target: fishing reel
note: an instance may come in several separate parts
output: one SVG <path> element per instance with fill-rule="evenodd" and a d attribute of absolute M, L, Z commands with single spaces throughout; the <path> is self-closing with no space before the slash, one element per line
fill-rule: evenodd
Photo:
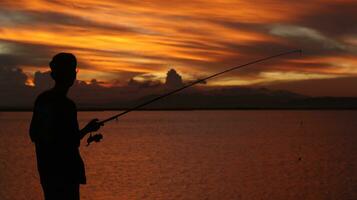
<path fill-rule="evenodd" d="M 91 133 L 87 140 L 87 145 L 85 146 L 89 146 L 92 142 L 101 142 L 99 141 L 103 139 L 103 135 L 99 133 L 92 135 Z"/>

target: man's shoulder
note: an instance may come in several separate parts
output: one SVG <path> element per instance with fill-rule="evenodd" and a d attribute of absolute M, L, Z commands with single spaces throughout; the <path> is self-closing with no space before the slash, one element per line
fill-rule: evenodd
<path fill-rule="evenodd" d="M 66 106 L 64 107 L 68 106 L 72 108 L 72 109 L 76 109 L 76 105 L 75 102 L 67 97 L 63 96 L 60 96 L 55 92 L 51 90 L 47 90 L 47 91 L 42 92 L 37 98 L 35 102 L 35 106 L 40 107 Z"/>
<path fill-rule="evenodd" d="M 35 104 L 42 104 L 47 103 L 53 100 L 54 99 L 54 95 L 52 91 L 50 90 L 49 90 L 42 92 L 36 99 Z"/>

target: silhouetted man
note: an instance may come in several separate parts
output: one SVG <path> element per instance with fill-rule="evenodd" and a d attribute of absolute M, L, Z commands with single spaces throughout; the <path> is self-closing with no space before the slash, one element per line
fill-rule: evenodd
<path fill-rule="evenodd" d="M 86 184 L 84 164 L 81 158 L 79 151 L 80 140 L 88 133 L 99 129 L 101 125 L 96 118 L 90 122 L 81 130 L 79 130 L 77 119 L 77 111 L 75 103 L 66 96 L 69 89 L 73 84 L 76 78 L 76 67 L 77 63 L 74 55 L 67 53 L 60 53 L 55 55 L 50 63 L 51 75 L 55 82 L 55 86 L 51 89 L 40 94 L 35 102 L 33 115 L 30 128 L 30 136 L 36 147 L 37 164 L 41 183 L 46 200 L 70 200 L 79 199 L 79 184 Z"/>

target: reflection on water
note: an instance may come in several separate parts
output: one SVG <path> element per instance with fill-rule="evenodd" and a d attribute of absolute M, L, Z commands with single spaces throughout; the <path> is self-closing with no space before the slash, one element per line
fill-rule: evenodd
<path fill-rule="evenodd" d="M 104 135 L 104 140 L 89 147 L 81 146 L 81 150 L 86 166 L 88 184 L 81 187 L 81 199 L 105 200 L 132 199 L 193 199 L 350 199 L 357 199 L 357 111 L 181 111 L 164 112 L 134 112 L 122 118 L 117 122 L 108 123 L 101 131 Z M 0 200 L 35 199 L 43 199 L 37 174 L 33 146 L 30 142 L 27 132 L 31 113 L 0 113 Z M 91 119 L 96 117 L 104 119 L 115 112 L 80 112 L 79 117 L 81 125 Z"/>

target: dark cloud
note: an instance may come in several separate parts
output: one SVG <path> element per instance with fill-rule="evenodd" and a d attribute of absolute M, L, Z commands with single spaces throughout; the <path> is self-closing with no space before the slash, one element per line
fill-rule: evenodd
<path fill-rule="evenodd" d="M 31 87 L 25 85 L 27 78 L 26 74 L 24 74 L 20 68 L 0 67 L 0 100 L 1 98 L 0 105 L 2 107 L 10 107 L 17 108 L 27 106 L 33 102 L 34 98 L 34 92 Z"/>
<path fill-rule="evenodd" d="M 157 81 L 147 80 L 142 81 L 138 81 L 133 78 L 131 79 L 130 79 L 128 83 L 127 83 L 129 87 L 140 88 L 149 88 L 159 86 L 161 85 L 161 82 Z"/>
<path fill-rule="evenodd" d="M 49 62 L 54 55 L 60 52 L 71 52 L 79 50 L 84 50 L 84 49 L 59 46 L 46 45 L 42 44 L 34 44 L 22 42 L 2 40 L 0 38 L 0 47 L 2 46 L 6 48 L 6 53 L 0 53 L 0 67 L 3 66 L 15 67 L 24 69 L 28 67 L 46 68 L 49 66 Z M 78 66 L 84 69 L 93 68 L 86 61 L 85 59 L 78 59 Z"/>
<path fill-rule="evenodd" d="M 34 75 L 34 82 L 36 89 L 41 90 L 45 90 L 49 89 L 54 86 L 54 82 L 50 75 L 50 71 L 44 72 L 37 71 Z"/>
<path fill-rule="evenodd" d="M 0 68 L 0 86 L 2 87 L 6 87 L 12 89 L 11 87 L 14 86 L 21 86 L 25 85 L 27 78 L 27 76 L 23 73 L 21 69 L 17 68 L 13 68 L 5 67 L 4 68 Z"/>
<path fill-rule="evenodd" d="M 171 88 L 178 88 L 183 86 L 184 85 L 183 82 L 182 77 L 177 73 L 175 69 L 170 69 L 167 73 L 165 84 L 166 87 Z"/>
<path fill-rule="evenodd" d="M 41 44 L 34 44 L 23 42 L 15 41 L 11 41 L 0 39 L 0 47 L 3 47 L 5 49 L 5 53 L 0 53 L 0 66 L 20 67 L 24 69 L 29 66 L 34 66 L 39 68 L 42 67 L 48 67 L 48 63 L 54 55 L 60 52 L 88 51 L 94 53 L 99 51 L 92 49 L 90 49 L 73 47 L 57 46 Z M 85 59 L 78 58 L 78 64 L 82 69 L 86 69 L 93 68 Z M 107 52 L 105 51 L 99 52 L 100 53 Z M 109 51 L 106 53 L 114 53 Z"/>
<path fill-rule="evenodd" d="M 19 11 L 14 10 L 0 9 L 0 24 L 4 27 L 17 27 L 22 26 L 26 27 L 29 26 L 33 27 L 40 26 L 48 26 L 54 28 L 60 29 L 60 27 L 56 27 L 56 25 L 66 26 L 74 28 L 81 28 L 85 31 L 101 31 L 113 34 L 132 34 L 138 32 L 134 29 L 126 26 L 114 25 L 99 23 L 83 18 L 76 16 L 62 13 L 58 12 L 44 11 L 18 10 Z"/>
<path fill-rule="evenodd" d="M 339 2 L 335 1 L 336 2 L 325 2 L 321 4 L 319 9 L 314 12 L 307 13 L 303 16 L 293 21 L 297 24 L 301 24 L 301 25 L 315 29 L 325 34 L 330 37 L 336 37 L 348 35 L 352 34 L 357 35 L 357 27 L 356 25 L 357 17 L 356 13 L 357 3 L 356 1 L 343 1 Z"/>
<path fill-rule="evenodd" d="M 7 51 L 6 53 L 0 54 L 0 65 L 3 66 L 19 67 L 28 66 L 37 66 L 39 67 L 44 66 L 48 66 L 49 59 L 55 54 L 57 48 L 51 46 L 31 44 L 19 42 L 0 40 L 0 45 L 6 47 Z"/>
<path fill-rule="evenodd" d="M 116 77 L 111 81 L 109 83 L 116 86 L 125 85 L 126 85 L 128 81 L 129 81 L 134 78 L 133 77 L 141 76 L 144 74 L 141 72 L 134 72 L 119 70 L 114 70 L 116 71 L 111 71 L 112 77 Z"/>

